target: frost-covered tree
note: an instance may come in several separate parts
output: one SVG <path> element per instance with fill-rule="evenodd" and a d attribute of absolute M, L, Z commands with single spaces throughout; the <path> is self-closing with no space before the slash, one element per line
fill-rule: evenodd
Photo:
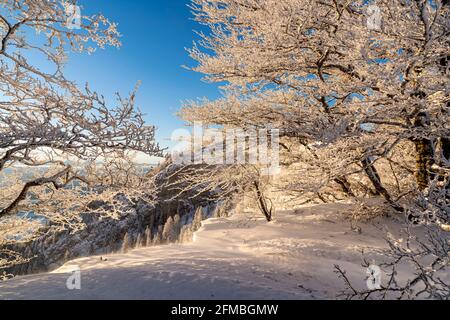
<path fill-rule="evenodd" d="M 139 233 L 136 240 L 135 247 L 137 249 L 141 247 L 142 245 L 142 237 L 140 233 Z"/>
<path fill-rule="evenodd" d="M 110 105 L 104 97 L 86 86 L 82 87 L 64 76 L 64 70 L 69 54 L 93 54 L 97 48 L 117 47 L 121 45 L 116 24 L 101 15 L 81 16 L 79 26 L 71 28 L 70 19 L 77 1 L 51 0 L 0 0 L 0 248 L 6 248 L 18 239 L 23 242 L 42 236 L 39 232 L 41 226 L 38 220 L 31 221 L 15 216 L 16 212 L 34 212 L 51 221 L 49 233 L 64 229 L 74 232 L 85 226 L 79 213 L 93 210 L 115 217 L 121 211 L 130 209 L 123 205 L 129 201 L 115 201 L 119 192 L 128 198 L 152 200 L 153 181 L 145 178 L 146 172 L 131 162 L 132 152 L 142 152 L 148 155 L 160 155 L 160 149 L 154 141 L 155 128 L 145 124 L 141 112 L 135 108 L 135 90 L 127 97 L 117 96 L 117 105 Z M 0 253 L 0 267 L 6 267 L 27 262 L 20 253 L 2 249 Z"/>
<path fill-rule="evenodd" d="M 176 227 L 174 221 L 175 220 L 171 217 L 169 217 L 166 222 L 163 229 L 162 233 L 162 237 L 163 241 L 170 243 L 172 243 L 176 241 L 178 237 L 178 233 L 176 231 Z"/>
<path fill-rule="evenodd" d="M 192 225 L 192 230 L 196 231 L 201 228 L 203 219 L 203 208 L 200 207 L 196 209 L 193 220 Z"/>
<path fill-rule="evenodd" d="M 152 232 L 150 227 L 149 229 L 148 225 L 145 231 L 145 246 L 148 247 L 152 246 Z"/>
<path fill-rule="evenodd" d="M 181 218 L 179 214 L 176 214 L 173 219 L 174 219 L 174 232 L 176 235 L 177 240 L 181 239 L 180 238 L 182 224 L 181 226 Z"/>
<path fill-rule="evenodd" d="M 226 83 L 224 98 L 214 101 L 203 100 L 188 102 L 180 113 L 188 121 L 228 127 L 251 128 L 280 128 L 283 137 L 297 140 L 297 148 L 306 147 L 327 181 L 339 184 L 350 193 L 347 177 L 360 172 L 367 176 L 376 193 L 384 196 L 391 206 L 401 211 L 401 207 L 383 184 L 377 165 L 382 159 L 388 158 L 399 145 L 410 149 L 416 160 L 415 168 L 416 184 L 419 189 L 425 189 L 435 174 L 434 166 L 448 167 L 450 128 L 448 58 L 450 13 L 448 3 L 438 0 L 381 0 L 377 1 L 311 0 L 300 1 L 290 0 L 211 0 L 192 0 L 192 7 L 196 20 L 209 28 L 209 32 L 200 34 L 202 38 L 189 52 L 198 63 L 193 69 L 206 75 L 206 80 Z M 316 180 L 316 176 L 301 176 L 301 181 Z"/>
<path fill-rule="evenodd" d="M 163 226 L 161 225 L 159 225 L 156 234 L 154 236 L 153 241 L 153 245 L 158 245 L 162 243 L 163 239 L 162 234 L 163 236 Z"/>
<path fill-rule="evenodd" d="M 174 169 L 172 175 L 178 179 L 169 179 L 168 188 L 174 191 L 173 198 L 185 197 L 198 198 L 209 201 L 214 202 L 240 201 L 244 193 L 251 196 L 258 209 L 265 217 L 268 221 L 272 221 L 274 208 L 271 201 L 267 196 L 267 192 L 269 177 L 262 174 L 261 166 L 248 164 L 220 165 L 173 165 Z M 197 208 L 193 224 L 194 231 L 200 228 L 203 217 L 202 208 Z"/>
<path fill-rule="evenodd" d="M 51 165 L 53 170 L 45 175 L 40 168 L 37 176 L 25 181 L 11 193 L 3 196 L 0 212 L 0 217 L 13 213 L 20 202 L 24 200 L 32 189 L 41 186 L 49 186 L 53 189 L 61 189 L 75 180 L 86 182 L 81 172 L 68 163 L 74 160 L 89 161 L 93 162 L 106 158 L 113 153 L 116 158 L 129 151 L 143 152 L 149 155 L 155 155 L 161 153 L 154 141 L 155 127 L 145 125 L 142 115 L 135 107 L 135 91 L 127 99 L 117 95 L 117 106 L 108 105 L 105 98 L 88 87 L 81 87 L 64 76 L 64 67 L 68 59 L 69 52 L 92 54 L 96 48 L 104 48 L 108 46 L 120 47 L 118 26 L 102 15 L 80 16 L 80 28 L 69 28 L 70 17 L 67 9 L 77 1 L 53 0 L 1 0 L 0 5 L 0 174 L 10 167 L 19 166 L 46 168 Z"/>
<path fill-rule="evenodd" d="M 390 238 L 390 248 L 383 253 L 387 260 L 384 266 L 391 276 L 381 290 L 358 291 L 347 281 L 347 293 L 350 298 L 386 297 L 390 295 L 400 298 L 448 298 L 448 283 L 439 277 L 448 269 L 448 202 L 450 155 L 450 109 L 449 88 L 450 2 L 438 0 L 354 0 L 192 0 L 191 6 L 197 21 L 209 30 L 200 34 L 201 38 L 189 52 L 197 63 L 192 69 L 205 75 L 205 80 L 225 84 L 223 98 L 216 100 L 188 101 L 179 114 L 190 123 L 199 122 L 216 127 L 252 129 L 277 128 L 281 131 L 282 161 L 289 173 L 282 192 L 297 192 L 306 197 L 329 201 L 325 195 L 336 198 L 336 186 L 353 198 L 382 195 L 391 208 L 408 214 L 409 220 L 429 225 L 431 232 L 428 238 L 411 232 L 403 242 Z M 399 279 L 396 272 L 404 263 L 412 266 L 415 276 L 411 279 Z M 338 274 L 345 279 L 345 272 L 338 268 Z M 217 181 L 214 174 L 209 180 Z M 384 205 L 379 212 L 386 212 Z"/>
<path fill-rule="evenodd" d="M 180 232 L 179 242 L 181 243 L 190 242 L 192 241 L 193 237 L 192 225 L 183 225 Z"/>
<path fill-rule="evenodd" d="M 124 238 L 122 243 L 122 247 L 121 249 L 122 253 L 127 253 L 132 247 L 131 239 L 128 233 L 129 232 L 125 233 Z"/>

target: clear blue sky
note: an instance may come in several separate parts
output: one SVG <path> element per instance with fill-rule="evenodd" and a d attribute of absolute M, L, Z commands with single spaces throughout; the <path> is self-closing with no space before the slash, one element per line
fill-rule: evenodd
<path fill-rule="evenodd" d="M 201 81 L 202 75 L 182 68 L 182 65 L 194 65 L 195 61 L 191 60 L 184 48 L 192 46 L 193 39 L 198 39 L 193 30 L 201 30 L 201 26 L 192 20 L 191 10 L 187 7 L 189 0 L 132 0 L 128 1 L 108 0 L 81 0 L 80 3 L 83 7 L 83 14 L 89 15 L 100 12 L 119 24 L 119 30 L 123 36 L 121 40 L 123 44 L 120 49 L 110 48 L 103 50 L 98 50 L 93 56 L 72 54 L 66 69 L 66 76 L 82 85 L 86 82 L 94 89 L 109 97 L 117 91 L 127 94 L 131 91 L 138 80 L 142 81 L 137 100 L 137 104 L 146 115 L 146 120 L 158 127 L 157 141 L 166 146 L 171 145 L 169 139 L 173 130 L 184 126 L 183 122 L 175 116 L 176 111 L 181 107 L 181 101 L 201 97 L 214 98 L 220 96 L 216 85 Z"/>

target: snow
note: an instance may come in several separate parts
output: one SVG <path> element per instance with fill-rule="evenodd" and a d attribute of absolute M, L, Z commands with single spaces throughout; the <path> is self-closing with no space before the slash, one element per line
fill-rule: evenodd
<path fill-rule="evenodd" d="M 335 263 L 344 267 L 355 284 L 365 287 L 366 269 L 361 266 L 361 252 L 386 247 L 381 226 L 387 224 L 394 225 L 392 219 L 384 218 L 369 224 L 359 224 L 362 232 L 353 232 L 349 222 L 344 220 L 341 213 L 349 209 L 350 205 L 342 203 L 305 207 L 295 210 L 278 212 L 274 222 L 268 223 L 256 213 L 242 212 L 228 218 L 220 218 L 204 221 L 202 227 L 195 235 L 194 242 L 136 249 L 128 253 L 84 258 L 72 261 L 52 273 L 24 276 L 0 283 L 0 299 L 212 299 L 334 299 L 343 286 L 333 271 Z M 81 290 L 68 290 L 65 283 L 72 271 L 79 267 L 81 271 Z"/>

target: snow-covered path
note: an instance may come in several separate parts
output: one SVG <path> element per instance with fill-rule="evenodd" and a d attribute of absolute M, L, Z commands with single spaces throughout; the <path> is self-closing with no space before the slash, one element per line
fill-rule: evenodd
<path fill-rule="evenodd" d="M 381 231 L 371 225 L 362 225 L 362 234 L 351 231 L 349 223 L 339 218 L 339 212 L 348 209 L 348 204 L 335 204 L 300 209 L 296 211 L 279 212 L 274 222 L 268 224 L 257 215 L 249 213 L 238 214 L 230 218 L 212 219 L 204 222 L 202 229 L 196 233 L 194 243 L 137 249 L 125 254 L 84 258 L 72 261 L 52 273 L 26 276 L 0 283 L 0 299 L 303 299 L 334 298 L 343 285 L 333 272 L 334 265 L 339 264 L 347 269 L 350 277 L 363 286 L 365 282 L 365 271 L 361 266 L 361 249 L 385 246 Z M 76 265 L 81 269 L 81 290 L 68 290 L 65 283 Z"/>

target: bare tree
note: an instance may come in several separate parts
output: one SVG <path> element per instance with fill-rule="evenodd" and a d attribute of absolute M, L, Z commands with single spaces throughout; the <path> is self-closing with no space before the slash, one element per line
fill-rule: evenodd
<path fill-rule="evenodd" d="M 390 249 L 382 254 L 393 259 L 384 265 L 390 272 L 389 282 L 379 290 L 356 290 L 339 266 L 336 271 L 346 281 L 348 298 L 385 297 L 389 294 L 412 298 L 449 298 L 448 282 L 441 278 L 448 265 L 448 188 L 450 116 L 448 47 L 450 43 L 450 7 L 448 1 L 434 0 L 379 0 L 375 1 L 315 0 L 192 0 L 191 6 L 196 20 L 209 28 L 189 52 L 197 64 L 190 69 L 205 74 L 205 80 L 225 84 L 223 98 L 216 100 L 187 101 L 179 114 L 190 123 L 199 122 L 209 125 L 246 129 L 279 128 L 281 133 L 282 160 L 291 174 L 283 189 L 326 202 L 336 200 L 336 185 L 349 197 L 382 196 L 390 209 L 406 213 L 410 221 L 431 215 L 438 218 L 429 224 L 430 231 L 428 238 L 414 231 L 408 233 L 406 246 L 392 238 L 388 241 Z M 406 283 L 400 283 L 396 271 L 401 261 L 412 266 L 415 276 Z M 385 205 L 380 212 L 388 212 Z"/>
<path fill-rule="evenodd" d="M 120 47 L 120 40 L 116 25 L 101 15 L 81 16 L 79 28 L 68 28 L 67 5 L 77 3 L 60 0 L 41 1 L 37 0 L 27 0 L 19 1 L 1 0 L 0 8 L 0 173 L 15 166 L 45 168 L 52 165 L 53 172 L 25 182 L 15 195 L 9 194 L 9 203 L 3 204 L 0 210 L 0 217 L 13 213 L 20 202 L 24 200 L 31 189 L 41 186 L 51 185 L 53 189 L 63 189 L 75 180 L 89 182 L 79 169 L 69 163 L 75 160 L 95 162 L 103 160 L 109 156 L 121 157 L 130 151 L 142 152 L 151 155 L 161 155 L 160 149 L 154 141 L 155 127 L 145 125 L 141 112 L 135 109 L 135 91 L 126 99 L 117 94 L 117 107 L 108 106 L 104 97 L 93 91 L 89 87 L 81 88 L 74 82 L 67 79 L 63 73 L 69 50 L 81 53 L 93 53 L 96 48 L 103 48 L 107 46 Z M 42 58 L 38 61 L 50 61 L 51 67 L 47 63 L 40 65 L 33 64 L 30 55 Z"/>
<path fill-rule="evenodd" d="M 189 196 L 191 198 L 196 198 L 200 197 L 204 200 L 215 202 L 226 201 L 241 201 L 244 194 L 251 197 L 259 210 L 269 222 L 273 219 L 273 214 L 275 209 L 268 195 L 268 188 L 270 185 L 270 177 L 262 175 L 261 166 L 246 164 L 224 165 L 179 165 L 173 164 L 172 174 L 169 176 L 167 187 L 174 191 L 173 197 L 176 198 Z M 178 178 L 170 179 L 171 176 Z"/>
<path fill-rule="evenodd" d="M 395 210 L 404 211 L 402 206 L 386 187 L 378 167 L 381 160 L 390 158 L 399 145 L 412 149 L 416 159 L 415 173 L 417 186 L 423 190 L 433 178 L 433 165 L 448 166 L 448 161 L 439 161 L 435 146 L 441 141 L 442 154 L 448 154 L 449 118 L 448 94 L 449 82 L 447 62 L 449 37 L 449 7 L 442 1 L 414 1 L 386 0 L 376 1 L 375 17 L 370 14 L 368 1 L 309 0 L 305 1 L 284 0 L 248 1 L 227 0 L 223 1 L 193 0 L 192 5 L 196 20 L 210 28 L 209 34 L 200 34 L 202 38 L 189 53 L 199 63 L 193 69 L 206 75 L 206 80 L 214 82 L 226 82 L 224 98 L 216 101 L 189 101 L 181 112 L 182 117 L 189 121 L 201 121 L 208 124 L 246 128 L 279 127 L 283 136 L 297 141 L 296 147 L 306 146 L 318 156 L 316 161 L 330 183 L 338 183 L 349 191 L 348 177 L 357 173 L 365 174 L 375 193 L 383 196 Z M 302 181 L 309 181 L 308 176 L 301 176 Z"/>

